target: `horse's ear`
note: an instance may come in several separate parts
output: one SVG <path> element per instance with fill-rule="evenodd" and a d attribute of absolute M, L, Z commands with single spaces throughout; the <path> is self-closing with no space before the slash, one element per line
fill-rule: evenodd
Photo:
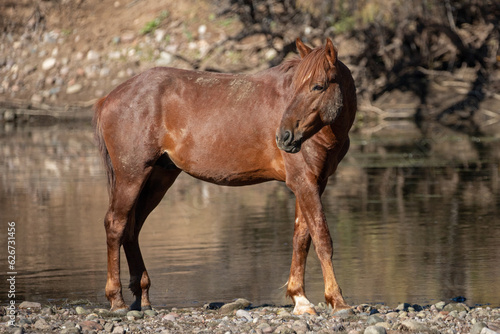
<path fill-rule="evenodd" d="M 328 62 L 329 62 L 329 65 L 333 67 L 335 65 L 337 58 L 337 51 L 333 45 L 331 39 L 327 38 L 325 50 L 325 54 Z"/>
<path fill-rule="evenodd" d="M 312 50 L 311 48 L 307 46 L 302 42 L 300 38 L 297 38 L 296 41 L 296 46 L 301 58 L 303 58 L 309 54 Z"/>

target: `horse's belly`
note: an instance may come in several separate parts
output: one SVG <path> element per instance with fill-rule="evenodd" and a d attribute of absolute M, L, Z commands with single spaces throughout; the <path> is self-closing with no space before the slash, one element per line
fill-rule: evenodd
<path fill-rule="evenodd" d="M 185 146 L 179 145 L 174 149 L 166 151 L 173 163 L 180 169 L 196 178 L 216 184 L 234 186 L 254 184 L 272 180 L 285 180 L 285 174 L 284 166 L 280 152 L 275 156 L 272 149 L 271 152 L 261 151 L 255 148 L 247 147 L 238 148 L 224 145 L 208 147 L 203 145 Z"/>

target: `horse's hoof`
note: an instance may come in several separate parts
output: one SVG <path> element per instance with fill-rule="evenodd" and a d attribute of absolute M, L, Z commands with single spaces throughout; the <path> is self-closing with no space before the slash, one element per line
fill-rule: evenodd
<path fill-rule="evenodd" d="M 146 306 L 142 306 L 141 309 L 142 311 L 151 310 L 152 310 L 152 306 L 150 305 L 144 305 Z"/>
<path fill-rule="evenodd" d="M 295 315 L 302 315 L 304 314 L 317 315 L 317 313 L 314 307 L 304 306 L 300 307 L 295 307 L 293 313 Z"/>
<path fill-rule="evenodd" d="M 317 313 L 315 309 L 314 310 L 314 305 L 307 300 L 304 296 L 298 296 L 294 298 L 295 302 L 295 306 L 293 312 L 293 314 L 298 315 L 306 314 L 317 315 Z"/>

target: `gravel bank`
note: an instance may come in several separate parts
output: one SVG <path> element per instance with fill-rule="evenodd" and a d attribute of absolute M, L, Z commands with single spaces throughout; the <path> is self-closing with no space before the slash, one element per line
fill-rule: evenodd
<path fill-rule="evenodd" d="M 317 308 L 319 316 L 293 316 L 291 306 L 279 307 L 272 306 L 252 307 L 246 300 L 240 300 L 222 306 L 216 303 L 206 305 L 202 308 L 185 308 L 155 309 L 142 312 L 134 311 L 119 313 L 112 313 L 105 309 L 93 307 L 89 305 L 46 306 L 32 302 L 24 302 L 16 307 L 14 317 L 6 306 L 0 308 L 0 332 L 13 333 L 139 333 L 299 333 L 330 333 L 334 332 L 353 333 L 400 333 L 404 332 L 425 333 L 460 333 L 489 334 L 500 333 L 500 308 L 480 307 L 469 308 L 466 304 L 441 302 L 428 306 L 402 304 L 395 308 L 379 305 L 360 305 L 334 314 L 321 303 Z M 9 321 L 15 318 L 15 326 L 9 326 Z"/>

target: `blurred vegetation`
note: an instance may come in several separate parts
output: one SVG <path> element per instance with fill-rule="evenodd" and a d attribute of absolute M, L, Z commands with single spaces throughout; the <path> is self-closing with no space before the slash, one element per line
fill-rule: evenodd
<path fill-rule="evenodd" d="M 162 11 L 156 18 L 152 20 L 147 22 L 141 30 L 140 33 L 143 34 L 147 34 L 155 31 L 159 26 L 162 22 L 164 20 L 168 17 L 169 14 L 168 11 Z"/>

